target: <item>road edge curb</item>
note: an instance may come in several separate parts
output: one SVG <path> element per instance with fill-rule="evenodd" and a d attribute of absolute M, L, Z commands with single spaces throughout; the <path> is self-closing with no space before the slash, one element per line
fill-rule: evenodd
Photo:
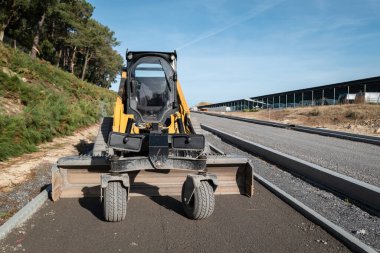
<path fill-rule="evenodd" d="M 50 185 L 40 193 L 29 202 L 23 207 L 15 214 L 0 227 L 0 240 L 4 239 L 13 229 L 19 226 L 25 222 L 32 217 L 35 212 L 42 206 L 49 197 L 49 193 L 51 190 L 51 185 Z"/>
<path fill-rule="evenodd" d="M 254 178 L 261 184 L 272 192 L 281 199 L 291 206 L 305 217 L 321 227 L 340 241 L 350 249 L 356 252 L 360 252 L 377 253 L 373 248 L 359 240 L 359 239 L 350 234 L 342 228 L 324 217 L 289 194 L 279 188 L 270 182 L 259 175 L 255 173 Z"/>

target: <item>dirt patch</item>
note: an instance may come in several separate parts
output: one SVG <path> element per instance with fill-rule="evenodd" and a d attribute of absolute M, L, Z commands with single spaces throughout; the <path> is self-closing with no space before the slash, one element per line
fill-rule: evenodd
<path fill-rule="evenodd" d="M 350 104 L 348 105 L 324 106 L 315 107 L 291 108 L 280 110 L 262 110 L 255 112 L 226 112 L 223 114 L 249 118 L 253 118 L 262 120 L 279 122 L 284 123 L 331 129 L 353 133 L 380 136 L 380 105 L 366 104 Z"/>
<path fill-rule="evenodd" d="M 19 99 L 14 98 L 14 99 L 2 97 L 0 97 L 0 112 L 5 114 L 8 115 L 12 115 L 17 114 L 23 112 L 24 107 L 21 103 L 21 100 Z"/>
<path fill-rule="evenodd" d="M 97 124 L 90 127 L 77 130 L 74 135 L 60 138 L 56 138 L 51 142 L 42 144 L 38 146 L 39 151 L 30 154 L 26 154 L 16 158 L 12 158 L 5 162 L 0 162 L 0 192 L 9 192 L 16 186 L 24 182 L 29 179 L 33 178 L 34 171 L 46 164 L 50 165 L 56 162 L 60 157 L 69 155 L 78 154 L 78 150 L 82 148 L 85 144 L 93 141 L 97 134 L 99 125 Z"/>

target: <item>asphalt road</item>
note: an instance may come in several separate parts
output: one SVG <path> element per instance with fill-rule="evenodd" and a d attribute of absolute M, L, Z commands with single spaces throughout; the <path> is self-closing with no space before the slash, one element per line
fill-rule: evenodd
<path fill-rule="evenodd" d="M 352 177 L 374 185 L 380 187 L 380 147 L 374 145 L 356 142 L 295 131 L 250 123 L 201 114 L 193 113 L 192 117 L 199 122 L 246 139 L 272 148 L 282 152 L 299 158 Z"/>
<path fill-rule="evenodd" d="M 168 197 L 159 197 L 155 198 L 141 197 L 131 198 L 128 204 L 127 219 L 119 223 L 111 223 L 103 221 L 101 208 L 98 199 L 63 199 L 55 203 L 49 201 L 25 224 L 11 233 L 7 238 L 0 242 L 0 252 L 121 252 L 349 252 L 346 248 L 326 232 L 306 219 L 256 182 L 255 196 L 251 198 L 237 195 L 221 196 L 216 198 L 216 208 L 213 216 L 206 220 L 196 221 L 190 220 L 185 217 L 180 203 L 176 198 Z"/>

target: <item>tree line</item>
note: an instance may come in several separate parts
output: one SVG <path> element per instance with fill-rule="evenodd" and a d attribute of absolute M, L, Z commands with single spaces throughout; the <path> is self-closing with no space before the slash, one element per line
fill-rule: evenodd
<path fill-rule="evenodd" d="M 47 61 L 73 74 L 82 79 L 103 87 L 109 88 L 114 81 L 123 63 L 123 58 L 113 48 L 119 44 L 113 31 L 92 18 L 94 7 L 85 0 L 0 0 L 0 41 L 3 41 L 4 36 L 14 39 L 14 42 L 28 49 L 32 58 L 38 57 Z"/>

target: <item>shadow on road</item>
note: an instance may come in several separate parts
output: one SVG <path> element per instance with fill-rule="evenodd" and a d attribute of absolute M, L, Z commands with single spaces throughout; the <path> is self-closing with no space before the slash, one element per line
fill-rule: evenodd
<path fill-rule="evenodd" d="M 186 216 L 182 206 L 182 203 L 176 199 L 170 196 L 158 196 L 154 197 L 150 197 L 150 199 L 159 205 L 169 210 L 171 210 L 177 213 L 178 214 L 183 216 L 187 218 L 187 216 Z"/>
<path fill-rule="evenodd" d="M 79 204 L 84 208 L 90 211 L 94 216 L 103 221 L 105 221 L 103 216 L 103 212 L 102 203 L 101 203 L 99 198 L 91 197 L 87 197 L 83 198 L 79 198 Z"/>
<path fill-rule="evenodd" d="M 78 144 L 74 145 L 77 150 L 79 155 L 86 155 L 90 153 L 91 150 L 92 152 L 94 145 L 94 143 L 90 143 L 85 140 L 80 140 L 80 142 Z"/>

